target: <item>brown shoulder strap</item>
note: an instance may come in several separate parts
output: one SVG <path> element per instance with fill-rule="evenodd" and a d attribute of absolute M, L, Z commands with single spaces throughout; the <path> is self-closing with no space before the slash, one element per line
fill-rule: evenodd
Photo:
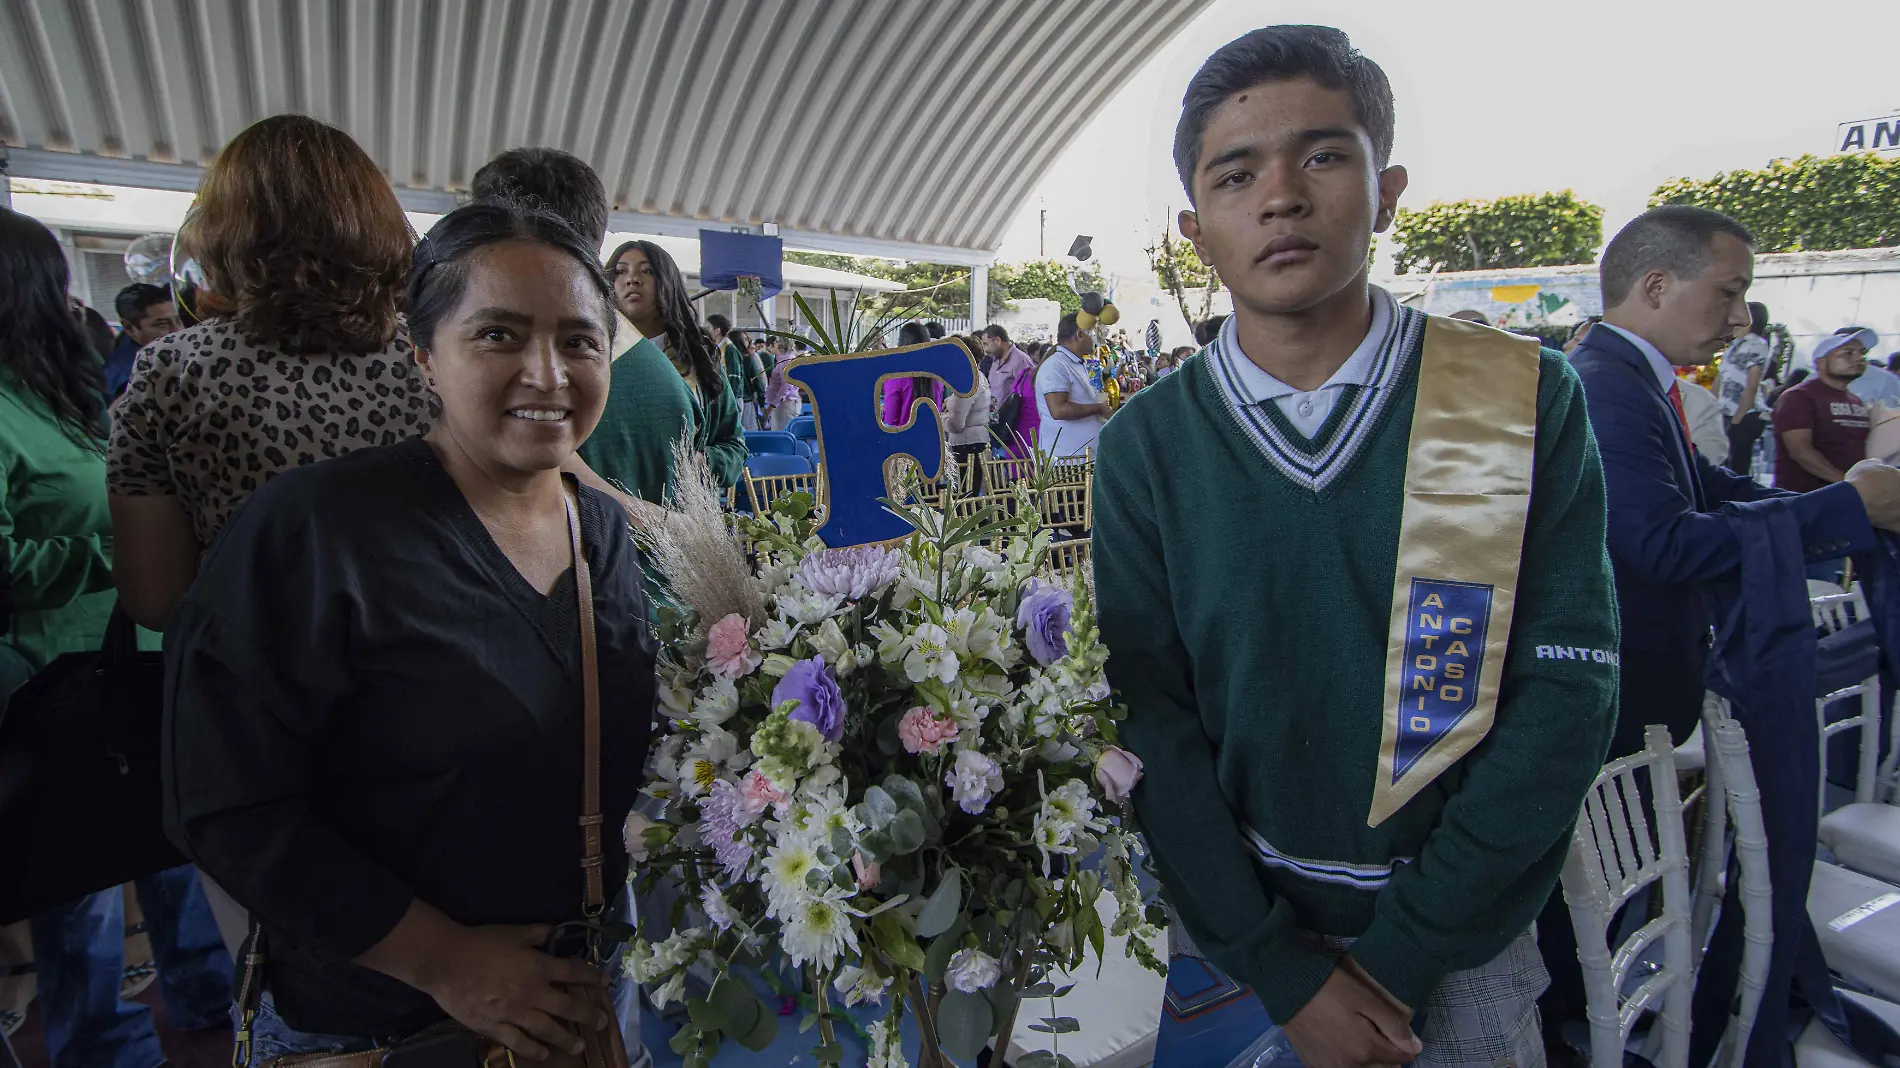
<path fill-rule="evenodd" d="M 583 834 L 584 907 L 589 918 L 597 918 L 604 908 L 602 817 L 600 790 L 601 762 L 601 729 L 596 634 L 590 570 L 583 550 L 577 490 L 564 482 L 577 597 L 582 675 L 584 734 L 582 814 L 579 821 Z"/>

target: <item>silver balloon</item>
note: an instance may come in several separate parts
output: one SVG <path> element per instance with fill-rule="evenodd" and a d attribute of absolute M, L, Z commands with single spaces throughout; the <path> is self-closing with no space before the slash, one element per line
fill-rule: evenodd
<path fill-rule="evenodd" d="M 139 237 L 128 246 L 124 254 L 124 263 L 127 274 L 133 282 L 163 286 L 168 285 L 172 279 L 172 257 L 173 235 L 168 233 L 154 233 Z"/>

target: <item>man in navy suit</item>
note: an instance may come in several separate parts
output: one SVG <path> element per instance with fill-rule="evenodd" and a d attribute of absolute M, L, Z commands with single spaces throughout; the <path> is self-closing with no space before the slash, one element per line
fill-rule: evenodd
<path fill-rule="evenodd" d="M 1753 235 L 1722 213 L 1673 204 L 1649 210 L 1618 233 L 1604 251 L 1600 271 L 1605 315 L 1570 356 L 1581 378 L 1604 469 L 1608 499 L 1608 545 L 1614 569 L 1622 623 L 1619 721 L 1610 756 L 1639 752 L 1646 723 L 1665 724 L 1680 744 L 1698 721 L 1711 616 L 1702 587 L 1740 567 L 1741 548 L 1728 523 L 1708 515 L 1723 503 L 1783 495 L 1708 462 L 1691 445 L 1674 367 L 1704 364 L 1751 322 L 1745 296 L 1753 276 Z M 1798 496 L 1795 508 L 1809 561 L 1832 560 L 1873 546 L 1873 528 L 1900 529 L 1900 469 L 1865 462 L 1854 466 L 1841 483 Z"/>

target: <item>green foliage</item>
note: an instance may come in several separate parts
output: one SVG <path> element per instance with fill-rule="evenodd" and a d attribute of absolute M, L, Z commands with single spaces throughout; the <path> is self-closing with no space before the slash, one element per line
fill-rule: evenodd
<path fill-rule="evenodd" d="M 1174 240 L 1171 231 L 1164 229 L 1159 241 L 1145 249 L 1159 285 L 1173 296 L 1185 321 L 1192 325 L 1207 319 L 1211 315 L 1213 295 L 1221 288 L 1218 276 L 1211 266 L 1204 264 L 1191 242 Z M 1191 306 L 1189 293 L 1195 294 L 1195 301 Z"/>
<path fill-rule="evenodd" d="M 1603 208 L 1578 199 L 1570 190 L 1554 193 L 1509 196 L 1490 200 L 1438 202 L 1421 209 L 1400 209 L 1391 233 L 1395 244 L 1395 269 L 1398 273 L 1554 266 L 1591 262 L 1602 237 Z"/>
<path fill-rule="evenodd" d="M 1005 302 L 1038 298 L 1057 300 L 1064 315 L 1080 311 L 1080 297 L 1071 286 L 1067 269 L 1060 261 L 1046 259 L 1016 264 L 1001 264 L 991 270 L 992 313 L 1001 309 Z M 1099 285 L 1099 271 L 1093 276 Z"/>
<path fill-rule="evenodd" d="M 1776 160 L 1763 169 L 1722 172 L 1708 179 L 1677 178 L 1661 185 L 1650 198 L 1649 205 L 1686 204 L 1717 210 L 1734 218 L 1756 233 L 1758 251 L 1768 253 L 1900 246 L 1900 217 L 1893 209 L 1900 200 L 1900 158 L 1882 158 L 1873 154 L 1853 154 L 1828 157 L 1804 156 L 1794 160 Z"/>

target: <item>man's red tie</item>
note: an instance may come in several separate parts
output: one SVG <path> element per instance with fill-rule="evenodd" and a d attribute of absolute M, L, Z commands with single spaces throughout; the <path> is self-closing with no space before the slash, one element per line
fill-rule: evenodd
<path fill-rule="evenodd" d="M 1694 445 L 1678 382 L 1671 382 L 1667 394 L 1668 398 L 1677 415 L 1685 443 L 1693 455 Z"/>

